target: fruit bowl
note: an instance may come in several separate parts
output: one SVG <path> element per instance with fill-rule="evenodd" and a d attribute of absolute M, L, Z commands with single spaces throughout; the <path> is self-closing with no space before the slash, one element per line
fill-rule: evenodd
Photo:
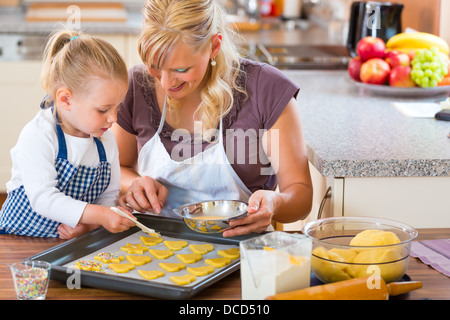
<path fill-rule="evenodd" d="M 366 217 L 335 217 L 312 221 L 303 226 L 302 233 L 312 238 L 311 270 L 320 281 L 327 283 L 374 275 L 379 275 L 387 282 L 397 281 L 404 276 L 408 268 L 411 242 L 418 234 L 415 229 L 403 223 L 391 220 Z"/>
<path fill-rule="evenodd" d="M 387 85 L 380 85 L 370 84 L 359 82 L 349 79 L 354 85 L 364 91 L 367 91 L 378 95 L 394 97 L 428 97 L 441 95 L 444 96 L 448 95 L 450 92 L 450 86 L 441 86 L 424 88 L 420 87 L 395 87 Z"/>
<path fill-rule="evenodd" d="M 450 68 L 449 47 L 445 40 L 432 34 L 421 32 L 396 33 L 385 43 L 379 38 L 367 36 L 359 40 L 357 47 L 357 55 L 350 60 L 347 70 L 350 77 L 363 93 L 366 91 L 385 96 L 404 97 L 426 97 L 438 95 L 448 95 L 450 91 Z"/>
<path fill-rule="evenodd" d="M 214 200 L 212 201 L 207 201 L 189 204 L 184 205 L 174 209 L 173 210 L 178 216 L 182 218 L 187 226 L 194 231 L 202 233 L 218 233 L 229 227 L 228 221 L 241 218 L 247 215 L 247 204 L 241 201 L 227 200 Z"/>

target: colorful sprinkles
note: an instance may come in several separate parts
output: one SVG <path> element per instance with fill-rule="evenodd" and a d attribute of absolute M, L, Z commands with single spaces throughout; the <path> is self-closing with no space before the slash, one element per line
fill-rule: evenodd
<path fill-rule="evenodd" d="M 32 267 L 15 273 L 15 287 L 18 298 L 22 300 L 41 299 L 45 298 L 48 285 L 48 274 L 47 270 L 40 268 L 36 268 Z"/>
<path fill-rule="evenodd" d="M 75 265 L 74 268 L 77 268 L 82 270 L 91 271 L 100 271 L 102 264 L 99 262 L 98 262 L 91 260 L 78 260 Z"/>
<path fill-rule="evenodd" d="M 101 252 L 94 257 L 94 259 L 95 259 L 105 263 L 118 263 L 123 260 L 124 260 L 124 257 L 117 253 Z"/>

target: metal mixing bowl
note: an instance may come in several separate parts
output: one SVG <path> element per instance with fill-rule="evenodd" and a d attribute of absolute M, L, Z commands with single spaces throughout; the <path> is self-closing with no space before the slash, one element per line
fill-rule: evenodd
<path fill-rule="evenodd" d="M 415 229 L 408 225 L 392 220 L 368 217 L 334 217 L 311 221 L 302 228 L 302 233 L 312 238 L 312 248 L 311 267 L 313 272 L 318 279 L 325 283 L 335 282 L 352 278 L 370 276 L 376 273 L 382 277 L 386 282 L 396 281 L 402 278 L 407 270 L 409 261 L 411 241 L 415 239 L 418 233 Z M 361 246 L 350 245 L 351 240 L 358 234 L 365 230 L 375 230 L 391 232 L 397 236 L 400 242 L 395 244 L 383 245 Z"/>
<path fill-rule="evenodd" d="M 215 200 L 211 201 L 208 201 L 184 205 L 172 210 L 180 217 L 183 218 L 187 226 L 194 231 L 202 233 L 219 233 L 229 227 L 228 221 L 241 218 L 247 215 L 247 204 L 241 201 L 227 200 Z"/>

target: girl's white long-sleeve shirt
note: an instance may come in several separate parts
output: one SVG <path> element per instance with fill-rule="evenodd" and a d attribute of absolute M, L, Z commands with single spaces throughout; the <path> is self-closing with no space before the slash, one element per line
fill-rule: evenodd
<path fill-rule="evenodd" d="M 44 217 L 63 223 L 71 227 L 76 227 L 88 202 L 77 200 L 59 191 L 56 187 L 57 183 L 57 173 L 55 167 L 55 161 L 59 151 L 55 120 L 50 108 L 40 111 L 23 129 L 16 144 L 11 151 L 12 164 L 11 177 L 6 186 L 8 193 L 23 185 L 33 210 Z M 103 144 L 107 156 L 107 160 L 111 165 L 111 178 L 109 186 L 96 200 L 95 204 L 107 206 L 115 206 L 120 189 L 120 169 L 117 144 L 112 131 L 106 131 L 100 139 Z M 82 138 L 64 134 L 67 147 L 67 160 L 74 166 L 82 165 L 96 167 L 99 163 L 99 156 L 96 144 L 93 137 Z"/>

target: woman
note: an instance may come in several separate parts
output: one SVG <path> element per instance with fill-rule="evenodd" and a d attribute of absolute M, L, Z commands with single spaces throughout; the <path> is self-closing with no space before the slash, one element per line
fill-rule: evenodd
<path fill-rule="evenodd" d="M 144 22 L 139 41 L 139 53 L 145 65 L 132 67 L 129 73 L 129 90 L 123 105 L 119 109 L 117 125 L 113 128 L 118 143 L 122 173 L 121 181 L 123 194 L 118 201 L 123 206 L 127 205 L 136 210 L 172 216 L 171 209 L 182 204 L 215 199 L 232 199 L 248 202 L 248 217 L 230 222 L 230 229 L 223 232 L 223 237 L 265 231 L 273 220 L 283 223 L 293 222 L 306 217 L 311 209 L 312 187 L 296 98 L 299 88 L 274 67 L 240 58 L 231 38 L 232 34 L 227 26 L 225 13 L 216 0 L 148 0 L 144 7 Z M 279 192 L 274 191 L 278 184 Z"/>

